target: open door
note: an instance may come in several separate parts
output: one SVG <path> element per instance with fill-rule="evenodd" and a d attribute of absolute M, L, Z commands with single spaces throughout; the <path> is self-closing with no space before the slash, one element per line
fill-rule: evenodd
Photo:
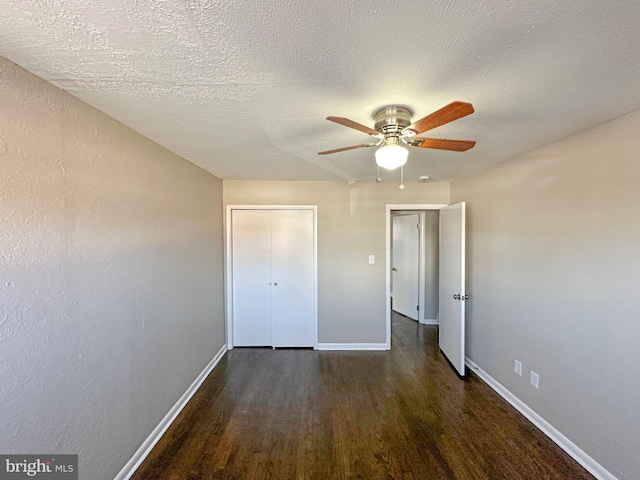
<path fill-rule="evenodd" d="M 440 209 L 440 257 L 439 280 L 440 285 L 439 298 L 440 315 L 439 320 L 439 347 L 443 353 L 460 376 L 465 376 L 465 302 L 466 298 L 465 281 L 465 203 L 461 202 Z"/>
<path fill-rule="evenodd" d="M 414 320 L 418 320 L 420 260 L 420 231 L 418 227 L 420 220 L 420 214 L 412 214 L 392 217 L 392 235 L 393 239 L 392 250 L 392 257 L 393 263 L 391 271 L 392 276 L 393 310 Z"/>

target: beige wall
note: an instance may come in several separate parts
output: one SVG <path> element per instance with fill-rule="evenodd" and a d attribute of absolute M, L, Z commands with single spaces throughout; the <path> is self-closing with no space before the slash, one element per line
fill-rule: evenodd
<path fill-rule="evenodd" d="M 414 204 L 449 203 L 449 183 L 408 183 L 403 191 L 394 183 L 303 182 L 273 181 L 240 181 L 224 180 L 224 205 L 299 205 L 318 205 L 318 319 L 320 343 L 384 343 L 386 339 L 385 304 L 386 204 Z M 368 265 L 368 257 L 371 253 L 376 256 L 376 265 Z"/>
<path fill-rule="evenodd" d="M 468 278 L 468 354 L 470 358 L 620 479 L 636 479 L 640 470 L 640 382 L 637 375 L 640 368 L 640 110 L 545 147 L 476 175 L 451 183 L 452 202 L 467 200 Z M 539 391 L 529 386 L 529 373 L 532 369 L 541 375 Z M 513 374 L 514 358 L 523 362 L 523 378 Z"/>
<path fill-rule="evenodd" d="M 84 480 L 113 478 L 224 343 L 222 251 L 222 181 L 0 57 L 0 347 L 0 451 L 4 453 L 79 453 L 81 475 Z"/>
<path fill-rule="evenodd" d="M 430 210 L 425 212 L 425 223 L 423 228 L 425 229 L 425 282 L 424 286 L 425 292 L 425 311 L 422 316 L 425 320 L 437 320 L 439 313 L 439 216 L 440 212 L 436 210 Z"/>

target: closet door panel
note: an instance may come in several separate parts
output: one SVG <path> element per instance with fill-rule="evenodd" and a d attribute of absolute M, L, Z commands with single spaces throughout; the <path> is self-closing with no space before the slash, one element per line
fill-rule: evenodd
<path fill-rule="evenodd" d="M 270 232 L 271 228 L 270 211 L 266 210 L 232 210 L 232 246 L 233 330 L 234 346 L 272 346 L 270 266 L 271 248 Z"/>
<path fill-rule="evenodd" d="M 271 215 L 271 276 L 273 284 L 272 291 L 272 339 L 274 347 L 314 347 L 313 318 L 314 266 L 314 219 L 312 210 L 272 210 Z"/>

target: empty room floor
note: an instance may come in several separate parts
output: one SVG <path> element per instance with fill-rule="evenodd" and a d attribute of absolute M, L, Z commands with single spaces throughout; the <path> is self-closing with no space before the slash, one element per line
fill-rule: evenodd
<path fill-rule="evenodd" d="M 236 348 L 228 353 L 210 375 L 132 478 L 136 480 L 223 479 L 503 479 L 590 479 L 594 478 L 473 374 L 464 381 L 458 378 L 441 354 L 437 344 L 437 328 L 421 325 L 394 313 L 391 352 L 333 352 L 287 349 L 280 350 Z"/>

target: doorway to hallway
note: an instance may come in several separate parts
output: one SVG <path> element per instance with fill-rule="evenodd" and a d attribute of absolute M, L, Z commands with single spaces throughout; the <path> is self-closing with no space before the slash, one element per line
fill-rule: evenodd
<path fill-rule="evenodd" d="M 465 303 L 468 298 L 465 288 L 465 203 L 461 202 L 453 205 L 387 205 L 386 219 L 387 231 L 386 267 L 387 287 L 386 293 L 387 348 L 391 349 L 391 314 L 392 310 L 418 322 L 438 325 L 440 349 L 460 377 L 466 374 L 465 359 Z M 417 299 L 416 311 L 412 309 L 416 299 L 415 271 L 418 264 Z M 426 218 L 431 218 L 432 228 L 428 235 Z M 417 237 L 413 225 L 419 232 Z M 430 240 L 430 248 L 426 247 Z"/>
<path fill-rule="evenodd" d="M 391 252 L 390 291 L 392 310 L 421 323 L 434 325 L 438 323 L 438 268 L 439 210 L 392 210 L 391 215 Z"/>

